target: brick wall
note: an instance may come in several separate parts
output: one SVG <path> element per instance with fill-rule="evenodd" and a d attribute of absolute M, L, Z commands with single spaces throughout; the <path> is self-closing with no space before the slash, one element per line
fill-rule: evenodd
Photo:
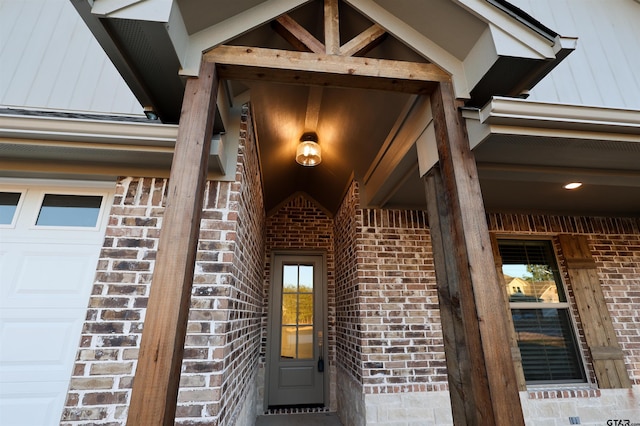
<path fill-rule="evenodd" d="M 256 369 L 260 347 L 260 321 L 263 301 L 262 278 L 264 243 L 264 218 L 258 162 L 252 129 L 247 108 L 242 120 L 236 182 L 208 182 L 205 189 L 203 212 L 176 418 L 176 425 L 230 425 L 246 403 L 255 405 L 255 401 L 245 401 L 255 383 Z M 62 421 L 64 425 L 96 424 L 115 425 L 124 424 L 136 362 L 162 216 L 167 184 L 165 179 L 141 179 L 128 177 L 119 180 L 96 276 Z"/>
<path fill-rule="evenodd" d="M 305 250 L 322 252 L 326 253 L 327 291 L 327 339 L 328 359 L 326 364 L 329 368 L 331 378 L 336 355 L 335 345 L 336 333 L 334 243 L 333 222 L 331 215 L 305 194 L 296 194 L 284 203 L 266 219 L 266 253 L 264 269 L 264 310 L 262 360 L 265 361 L 266 345 L 266 315 L 269 303 L 269 290 L 271 275 L 271 253 L 276 250 Z M 334 388 L 333 379 L 329 387 Z"/>
<path fill-rule="evenodd" d="M 363 358 L 363 381 L 365 393 L 383 393 L 440 390 L 446 389 L 446 372 L 431 243 L 426 221 L 426 211 L 378 210 L 365 209 L 362 213 L 363 221 L 358 233 L 358 277 L 360 288 L 360 310 L 362 318 Z"/>
<path fill-rule="evenodd" d="M 357 239 L 357 231 L 362 225 L 362 218 L 359 210 L 357 184 L 353 183 L 347 192 L 344 200 L 335 217 L 335 246 L 336 268 L 336 327 L 337 363 L 339 368 L 344 371 L 358 383 L 362 383 L 362 319 L 359 313 L 360 288 L 359 287 L 356 245 Z M 347 390 L 354 387 L 348 382 Z M 341 396 L 341 400 L 347 399 Z"/>
<path fill-rule="evenodd" d="M 336 219 L 337 295 L 339 364 L 362 385 L 365 393 L 387 393 L 438 390 L 447 389 L 446 372 L 431 243 L 426 221 L 426 212 L 419 211 L 360 209 L 357 203 L 358 192 L 357 185 L 352 185 Z"/>

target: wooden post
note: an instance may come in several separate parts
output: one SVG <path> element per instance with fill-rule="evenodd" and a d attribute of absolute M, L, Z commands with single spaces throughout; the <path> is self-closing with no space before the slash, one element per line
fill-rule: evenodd
<path fill-rule="evenodd" d="M 199 77 L 187 81 L 174 155 L 170 175 L 167 202 L 162 224 L 150 293 L 128 415 L 127 426 L 168 426 L 174 424 L 182 358 L 186 331 L 202 207 L 204 185 L 206 178 L 215 111 L 218 82 L 214 64 L 203 61 Z"/>
<path fill-rule="evenodd" d="M 439 160 L 439 164 L 426 176 L 426 188 L 428 200 L 428 213 L 433 246 L 453 416 L 455 425 L 524 425 L 524 421 L 512 359 L 507 328 L 508 321 L 502 287 L 496 272 L 475 161 L 470 149 L 460 113 L 456 108 L 451 83 L 440 83 L 431 97 Z"/>

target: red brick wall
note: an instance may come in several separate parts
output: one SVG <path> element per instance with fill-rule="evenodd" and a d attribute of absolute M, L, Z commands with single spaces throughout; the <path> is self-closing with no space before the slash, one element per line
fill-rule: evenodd
<path fill-rule="evenodd" d="M 275 250 L 305 250 L 326 252 L 327 265 L 327 302 L 328 310 L 327 322 L 328 326 L 327 335 L 329 355 L 329 364 L 335 360 L 335 278 L 333 218 L 310 198 L 303 194 L 297 194 L 281 206 L 266 219 L 266 251 L 264 283 L 265 293 L 265 312 L 267 312 L 269 293 L 271 253 Z M 266 321 L 264 327 L 264 334 L 266 342 Z M 267 348 L 263 347 L 263 355 Z"/>
<path fill-rule="evenodd" d="M 357 253 L 356 249 L 357 237 L 357 230 L 362 228 L 362 218 L 359 212 L 357 184 L 353 183 L 349 189 L 342 204 L 335 217 L 335 246 L 336 268 L 336 330 L 337 364 L 340 369 L 344 370 L 358 382 L 362 383 L 362 344 L 362 319 L 359 313 L 360 286 L 358 279 Z"/>
<path fill-rule="evenodd" d="M 202 220 L 176 418 L 176 425 L 214 424 L 232 424 L 255 381 L 259 353 L 263 299 L 262 279 L 264 246 L 264 210 L 262 202 L 260 176 L 251 122 L 246 109 L 242 120 L 236 182 L 210 181 L 206 186 Z M 163 179 L 124 178 L 119 180 L 96 276 L 62 421 L 64 425 L 106 424 L 111 425 L 124 424 L 138 350 L 162 217 L 167 181 Z"/>
<path fill-rule="evenodd" d="M 359 233 L 358 250 L 358 275 L 360 287 L 360 309 L 362 318 L 363 358 L 363 382 L 366 393 L 381 393 L 441 390 L 446 390 L 446 371 L 435 277 L 430 237 L 426 221 L 426 212 L 420 211 L 386 210 L 374 210 L 366 209 L 362 212 L 363 222 Z"/>

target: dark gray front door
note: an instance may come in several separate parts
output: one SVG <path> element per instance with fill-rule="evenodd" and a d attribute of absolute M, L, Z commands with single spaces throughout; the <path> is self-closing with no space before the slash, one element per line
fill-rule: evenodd
<path fill-rule="evenodd" d="M 324 330 L 325 316 L 323 299 L 325 283 L 324 259 L 323 255 L 296 255 L 276 254 L 273 261 L 269 323 L 269 338 L 267 368 L 268 392 L 268 406 L 282 406 L 324 404 Z"/>

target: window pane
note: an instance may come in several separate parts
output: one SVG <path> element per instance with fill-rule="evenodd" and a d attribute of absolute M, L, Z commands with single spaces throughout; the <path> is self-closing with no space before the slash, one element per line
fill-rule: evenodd
<path fill-rule="evenodd" d="M 313 294 L 299 294 L 299 305 L 298 320 L 298 324 L 313 324 Z"/>
<path fill-rule="evenodd" d="M 313 265 L 299 265 L 299 274 L 300 292 L 313 292 Z"/>
<path fill-rule="evenodd" d="M 298 332 L 298 359 L 309 359 L 313 358 L 313 326 L 305 326 L 303 327 L 299 327 Z"/>
<path fill-rule="evenodd" d="M 283 270 L 283 292 L 297 292 L 298 276 L 298 265 L 284 265 Z"/>
<path fill-rule="evenodd" d="M 11 224 L 13 220 L 21 194 L 20 193 L 4 192 L 0 192 L 0 224 Z"/>
<path fill-rule="evenodd" d="M 293 325 L 297 324 L 298 304 L 298 300 L 297 302 L 298 295 L 294 293 L 292 294 L 288 293 L 283 295 L 282 310 L 282 325 Z"/>
<path fill-rule="evenodd" d="M 44 198 L 36 224 L 40 226 L 65 226 L 94 227 L 96 226 L 102 200 L 101 196 L 56 195 L 53 194 L 46 194 Z"/>
<path fill-rule="evenodd" d="M 282 298 L 281 357 L 295 359 L 312 359 L 314 346 L 313 341 L 314 301 L 313 294 L 313 265 L 306 265 L 295 264 L 291 265 L 283 265 Z"/>
<path fill-rule="evenodd" d="M 285 358 L 296 359 L 296 326 L 283 326 L 281 332 L 281 357 Z"/>
<path fill-rule="evenodd" d="M 583 382 L 585 378 L 572 330 L 567 309 L 512 309 L 513 320 L 518 343 L 522 357 L 522 361 L 525 378 L 528 383 L 557 381 L 558 382 Z"/>
<path fill-rule="evenodd" d="M 505 284 L 511 303 L 526 302 L 553 303 L 566 302 L 560 281 L 550 241 L 512 241 L 506 240 L 500 242 L 499 248 L 503 263 L 503 271 Z"/>

